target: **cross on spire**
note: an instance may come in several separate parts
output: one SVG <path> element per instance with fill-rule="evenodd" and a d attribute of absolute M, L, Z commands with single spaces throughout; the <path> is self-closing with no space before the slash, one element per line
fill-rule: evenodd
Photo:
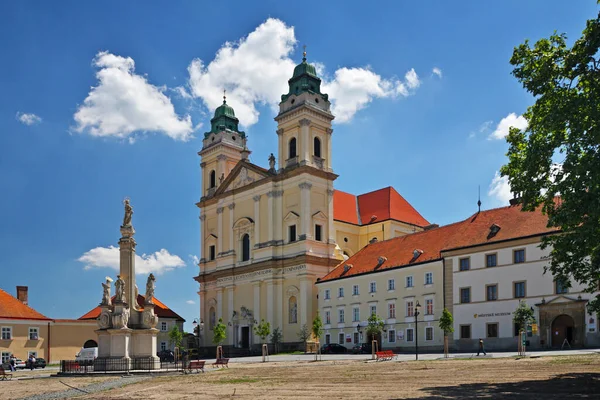
<path fill-rule="evenodd" d="M 303 46 L 303 61 L 306 61 L 306 47 L 308 46 L 304 45 Z"/>
<path fill-rule="evenodd" d="M 226 101 L 226 89 L 224 89 L 223 92 L 223 102 L 225 105 Z"/>

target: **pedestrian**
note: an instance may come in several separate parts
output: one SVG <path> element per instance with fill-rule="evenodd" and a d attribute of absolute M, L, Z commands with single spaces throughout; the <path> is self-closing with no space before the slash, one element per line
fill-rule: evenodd
<path fill-rule="evenodd" d="M 15 364 L 15 359 L 14 355 L 11 355 L 10 358 L 9 362 L 10 368 L 11 371 L 14 372 L 16 371 Z"/>
<path fill-rule="evenodd" d="M 30 353 L 29 360 L 29 365 L 31 370 L 33 371 L 35 367 L 34 365 L 36 360 L 32 353 L 31 355 Z"/>
<path fill-rule="evenodd" d="M 479 341 L 478 351 L 477 356 L 479 356 L 480 352 L 483 352 L 484 355 L 487 355 L 486 351 L 485 353 L 484 344 L 482 338 L 480 338 Z"/>

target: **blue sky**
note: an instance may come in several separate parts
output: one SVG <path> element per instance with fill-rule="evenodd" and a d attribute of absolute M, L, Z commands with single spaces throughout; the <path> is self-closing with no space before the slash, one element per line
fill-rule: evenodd
<path fill-rule="evenodd" d="M 463 219 L 475 211 L 479 184 L 484 209 L 507 204 L 508 185 L 493 178 L 505 159 L 507 147 L 501 135 L 511 126 L 525 123 L 520 116 L 533 101 L 512 76 L 509 61 L 514 47 L 528 38 L 533 41 L 558 30 L 574 40 L 597 11 L 596 2 L 524 1 L 494 2 L 391 2 L 372 7 L 361 1 L 333 2 L 215 2 L 59 2 L 5 1 L 0 3 L 0 41 L 3 47 L 0 68 L 0 189 L 0 264 L 3 273 L 0 287 L 14 295 L 16 285 L 30 286 L 30 303 L 39 311 L 54 318 L 77 318 L 101 301 L 101 282 L 106 275 L 115 276 L 113 246 L 117 245 L 124 196 L 131 196 L 139 255 L 145 255 L 137 269 L 157 272 L 157 296 L 190 322 L 198 315 L 193 257 L 199 256 L 199 213 L 194 204 L 200 197 L 199 149 L 213 109 L 220 101 L 224 87 L 248 135 L 252 161 L 266 167 L 268 154 L 276 149 L 274 108 L 306 43 L 309 61 L 317 64 L 337 116 L 333 137 L 333 169 L 339 176 L 335 188 L 357 194 L 392 185 L 431 222 L 444 224 Z"/>

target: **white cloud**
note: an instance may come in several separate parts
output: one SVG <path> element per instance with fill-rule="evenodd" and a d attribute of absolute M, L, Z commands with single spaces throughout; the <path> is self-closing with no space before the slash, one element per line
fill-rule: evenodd
<path fill-rule="evenodd" d="M 489 137 L 489 139 L 502 139 L 506 137 L 509 133 L 510 127 L 514 127 L 522 130 L 526 128 L 528 124 L 526 119 L 522 116 L 518 116 L 514 113 L 510 113 L 504 118 L 500 121 L 495 130 Z"/>
<path fill-rule="evenodd" d="M 227 42 L 218 50 L 214 59 L 207 64 L 202 59 L 194 59 L 188 67 L 190 92 L 193 97 L 200 98 L 211 112 L 222 103 L 223 88 L 227 90 L 227 103 L 233 107 L 242 125 L 249 126 L 257 122 L 259 117 L 257 105 L 268 105 L 275 111 L 282 95 L 288 92 L 287 80 L 292 76 L 296 62 L 289 57 L 297 41 L 295 37 L 294 28 L 277 19 L 269 18 L 248 35 L 236 42 Z M 350 68 L 342 67 L 335 71 L 330 81 L 325 75 L 325 66 L 321 63 L 311 60 L 322 80 L 322 92 L 329 94 L 332 102 L 332 111 L 336 116 L 334 122 L 341 123 L 351 120 L 355 113 L 366 106 L 375 98 L 391 98 L 399 96 L 407 96 L 420 85 L 420 80 L 414 69 L 409 70 L 402 81 L 398 79 L 385 79 L 368 68 Z"/>
<path fill-rule="evenodd" d="M 150 273 L 161 274 L 165 272 L 176 268 L 185 267 L 185 264 L 179 256 L 170 254 L 166 249 L 162 249 L 151 254 L 143 254 L 140 256 L 136 254 L 135 259 L 136 274 L 146 274 Z M 104 268 L 110 268 L 119 271 L 120 265 L 120 257 L 119 248 L 112 246 L 107 247 L 96 247 L 84 253 L 78 260 L 86 265 L 83 269 Z"/>
<path fill-rule="evenodd" d="M 42 119 L 42 118 L 32 113 L 27 113 L 17 112 L 16 117 L 17 120 L 26 125 L 30 126 L 32 125 L 41 123 Z"/>
<path fill-rule="evenodd" d="M 492 197 L 504 204 L 508 203 L 513 196 L 508 180 L 508 176 L 501 176 L 497 170 L 495 175 L 489 187 L 488 196 Z"/>
<path fill-rule="evenodd" d="M 192 305 L 196 304 L 194 300 L 187 300 L 186 303 L 190 305 Z"/>
<path fill-rule="evenodd" d="M 441 79 L 443 75 L 441 69 L 437 67 L 434 67 L 432 71 L 433 74 L 438 76 Z"/>
<path fill-rule="evenodd" d="M 163 133 L 176 140 L 185 140 L 189 139 L 193 130 L 190 116 L 181 117 L 176 114 L 171 99 L 164 94 L 166 87 L 158 87 L 149 83 L 146 77 L 135 74 L 134 70 L 135 64 L 132 58 L 118 56 L 105 51 L 97 54 L 93 61 L 93 65 L 98 68 L 96 75 L 99 84 L 92 88 L 82 105 L 78 109 L 74 115 L 77 126 L 75 131 L 86 132 L 94 136 L 112 136 L 122 138 L 126 137 L 135 132 L 155 131 Z"/>
<path fill-rule="evenodd" d="M 479 133 L 484 133 L 488 131 L 491 127 L 493 123 L 493 121 L 489 120 L 491 121 L 486 121 L 481 124 L 477 130 L 478 131 L 473 131 L 469 134 L 469 138 L 472 138 L 476 136 L 478 132 Z"/>
<path fill-rule="evenodd" d="M 199 257 L 195 255 L 189 255 L 189 257 L 190 261 L 194 264 L 193 265 L 197 266 L 199 262 Z"/>
<path fill-rule="evenodd" d="M 180 86 L 178 86 L 173 89 L 181 98 L 186 99 L 191 99 L 192 97 L 189 93 L 184 87 Z"/>

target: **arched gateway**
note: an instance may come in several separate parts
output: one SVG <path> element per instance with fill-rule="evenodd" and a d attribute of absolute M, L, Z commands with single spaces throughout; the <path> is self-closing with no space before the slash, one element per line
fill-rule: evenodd
<path fill-rule="evenodd" d="M 552 343 L 552 347 L 560 347 L 563 343 L 566 338 L 570 345 L 573 343 L 574 335 L 575 324 L 573 319 L 570 315 L 562 314 L 555 318 L 551 325 Z"/>

